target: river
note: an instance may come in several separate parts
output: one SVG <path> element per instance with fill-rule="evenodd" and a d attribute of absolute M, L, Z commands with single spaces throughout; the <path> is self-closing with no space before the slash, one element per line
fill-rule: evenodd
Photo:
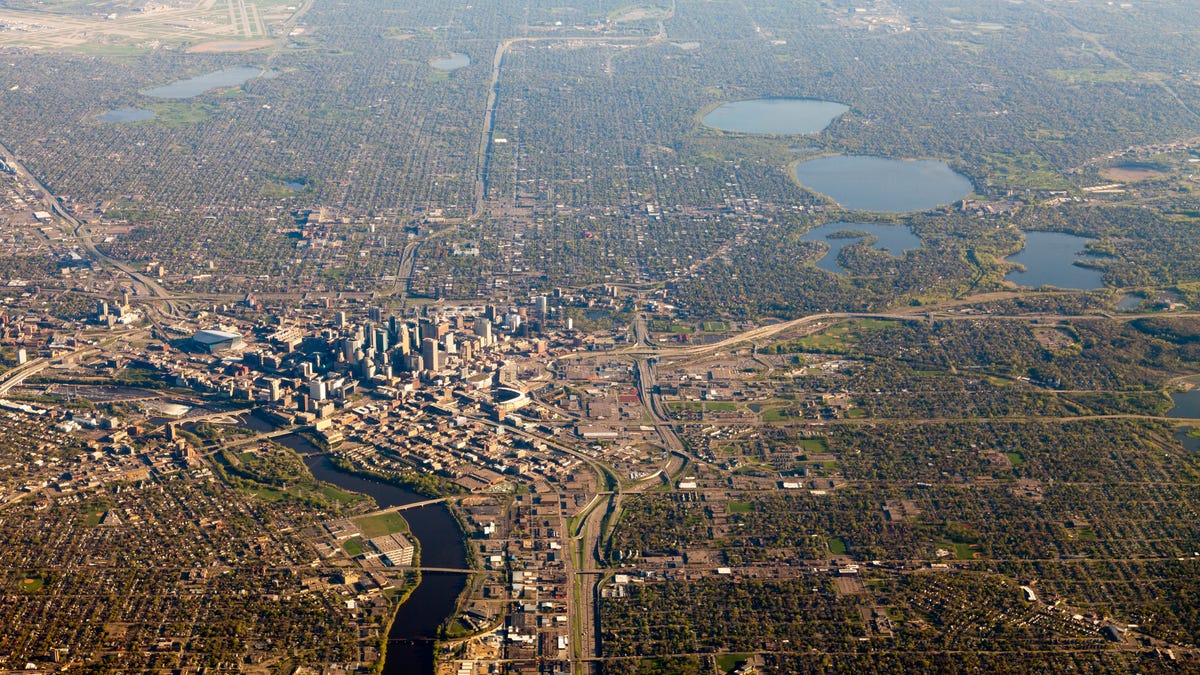
<path fill-rule="evenodd" d="M 383 672 L 390 675 L 434 675 L 434 645 L 439 627 L 455 610 L 457 599 L 465 587 L 468 575 L 460 573 L 423 572 L 421 582 L 405 603 L 398 608 L 388 635 L 388 647 Z M 459 526 L 443 503 L 403 511 L 403 515 L 409 524 L 411 532 L 420 543 L 420 564 L 424 567 L 434 567 L 464 569 L 468 567 L 467 553 Z M 410 504 L 428 499 L 408 490 L 376 480 L 347 473 L 336 467 L 329 458 L 303 437 L 292 434 L 275 439 L 280 443 L 300 453 L 315 478 L 345 489 L 369 495 L 375 499 L 380 508 Z"/>

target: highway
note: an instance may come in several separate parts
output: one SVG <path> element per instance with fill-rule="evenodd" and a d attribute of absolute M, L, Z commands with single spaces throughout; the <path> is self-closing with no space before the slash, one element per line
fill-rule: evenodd
<path fill-rule="evenodd" d="M 41 192 L 43 205 L 71 228 L 70 237 L 87 251 L 95 261 L 119 270 L 131 278 L 136 285 L 141 287 L 142 294 L 164 301 L 167 315 L 176 316 L 177 312 L 172 295 L 157 282 L 126 264 L 106 256 L 97 249 L 81 223 L 68 212 L 57 197 L 36 177 L 28 170 L 6 146 L 0 143 L 0 153 L 5 161 L 16 173 L 18 178 L 25 182 L 27 187 Z"/>

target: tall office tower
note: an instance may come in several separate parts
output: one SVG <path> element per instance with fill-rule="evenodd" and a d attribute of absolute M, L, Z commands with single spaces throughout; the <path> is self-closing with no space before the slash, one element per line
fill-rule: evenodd
<path fill-rule="evenodd" d="M 404 361 L 406 369 L 411 372 L 418 372 L 424 369 L 424 362 L 422 356 L 416 353 L 406 355 Z"/>
<path fill-rule="evenodd" d="M 424 369 L 433 372 L 438 372 L 441 366 L 439 348 L 436 339 L 432 338 L 425 338 L 422 343 L 422 349 L 421 354 L 424 364 Z"/>
<path fill-rule="evenodd" d="M 455 340 L 455 334 L 452 332 L 448 332 L 444 337 L 444 347 L 447 354 L 457 354 L 457 350 Z"/>
<path fill-rule="evenodd" d="M 488 318 L 482 317 L 476 317 L 473 328 L 473 333 L 480 338 L 483 346 L 488 346 L 492 344 L 492 323 Z"/>
<path fill-rule="evenodd" d="M 398 346 L 402 354 L 405 355 L 409 354 L 411 349 L 411 339 L 408 324 L 402 322 L 399 326 Z"/>

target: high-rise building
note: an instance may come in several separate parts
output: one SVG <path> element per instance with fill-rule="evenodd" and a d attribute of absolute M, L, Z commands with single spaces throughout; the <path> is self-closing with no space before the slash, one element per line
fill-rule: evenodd
<path fill-rule="evenodd" d="M 441 366 L 439 349 L 437 340 L 431 337 L 423 339 L 421 355 L 424 363 L 424 369 L 433 372 L 438 372 Z"/>
<path fill-rule="evenodd" d="M 402 323 L 399 325 L 398 338 L 398 347 L 400 350 L 401 354 L 406 355 L 410 353 L 412 343 L 409 331 L 409 327 L 407 323 Z"/>
<path fill-rule="evenodd" d="M 483 346 L 488 346 L 492 344 L 492 323 L 488 318 L 482 317 L 476 317 L 473 328 L 473 333 L 480 338 Z"/>

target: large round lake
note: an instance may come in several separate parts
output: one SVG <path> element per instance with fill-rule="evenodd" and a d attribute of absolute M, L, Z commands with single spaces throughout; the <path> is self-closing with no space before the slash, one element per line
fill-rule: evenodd
<path fill-rule="evenodd" d="M 896 258 L 902 257 L 906 251 L 918 249 L 922 246 L 920 239 L 907 226 L 838 222 L 822 225 L 810 231 L 803 236 L 801 240 L 825 242 L 829 247 L 827 254 L 815 263 L 818 268 L 837 274 L 848 273 L 836 262 L 841 250 L 868 237 L 873 238 L 872 248 L 883 251 Z"/>
<path fill-rule="evenodd" d="M 1103 271 L 1075 265 L 1075 260 L 1095 260 L 1099 258 L 1082 252 L 1093 239 L 1058 232 L 1025 232 L 1025 248 L 1007 260 L 1023 265 L 1024 271 L 1009 272 L 1005 280 L 1021 286 L 1032 287 L 1051 286 L 1064 289 L 1091 290 L 1103 287 Z"/>
<path fill-rule="evenodd" d="M 140 91 L 144 95 L 160 98 L 175 99 L 186 99 L 194 97 L 213 89 L 227 87 L 237 86 L 257 77 L 273 77 L 276 72 L 254 67 L 244 66 L 220 70 L 184 80 L 180 80 L 163 86 Z"/>
<path fill-rule="evenodd" d="M 707 126 L 725 131 L 756 134 L 777 134 L 782 135 L 813 134 L 822 131 L 836 118 L 848 110 L 848 106 L 839 103 L 809 99 L 772 98 L 740 101 L 723 104 L 704 116 L 701 121 Z"/>
<path fill-rule="evenodd" d="M 845 208 L 853 210 L 900 213 L 926 210 L 957 201 L 970 194 L 973 188 L 970 180 L 954 171 L 945 162 L 932 160 L 897 160 L 867 156 L 833 156 L 800 163 L 795 170 L 796 177 L 801 184 L 832 199 Z"/>

